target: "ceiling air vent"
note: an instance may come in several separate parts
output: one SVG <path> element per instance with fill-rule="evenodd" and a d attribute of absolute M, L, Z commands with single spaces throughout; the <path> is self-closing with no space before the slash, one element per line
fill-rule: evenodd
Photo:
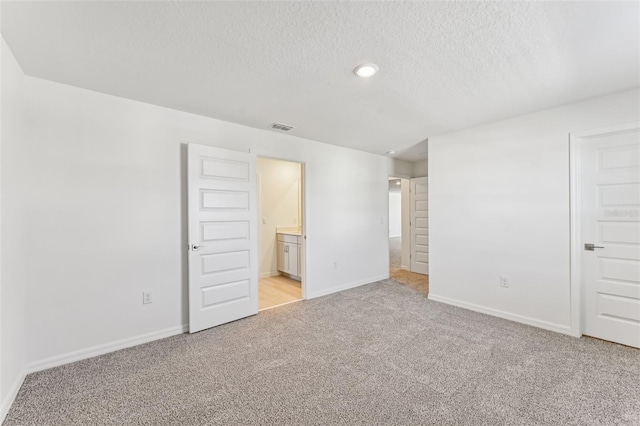
<path fill-rule="evenodd" d="M 273 129 L 287 132 L 293 129 L 294 127 L 292 126 L 280 123 L 274 123 L 272 124 L 271 124 L 270 128 Z"/>

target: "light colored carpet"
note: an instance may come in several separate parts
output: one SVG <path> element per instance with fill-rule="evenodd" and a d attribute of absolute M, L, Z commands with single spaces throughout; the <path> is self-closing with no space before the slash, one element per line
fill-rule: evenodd
<path fill-rule="evenodd" d="M 192 335 L 184 334 L 28 376 L 4 425 L 241 425 L 245 424 L 334 425 L 636 425 L 640 424 L 640 351 L 590 338 L 577 339 L 434 302 L 420 296 L 415 290 L 388 280 L 324 297 L 275 308 L 255 316 Z"/>
<path fill-rule="evenodd" d="M 390 278 L 400 283 L 408 286 L 416 290 L 424 296 L 428 295 L 429 286 L 428 275 L 419 274 L 408 271 L 401 268 L 401 237 L 389 237 L 390 265 Z"/>

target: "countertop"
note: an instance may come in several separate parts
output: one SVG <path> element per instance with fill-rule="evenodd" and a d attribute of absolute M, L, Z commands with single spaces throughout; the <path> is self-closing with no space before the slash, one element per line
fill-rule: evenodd
<path fill-rule="evenodd" d="M 282 227 L 280 228 L 276 228 L 276 233 L 279 234 L 286 234 L 290 235 L 301 236 L 301 228 L 293 227 Z"/>

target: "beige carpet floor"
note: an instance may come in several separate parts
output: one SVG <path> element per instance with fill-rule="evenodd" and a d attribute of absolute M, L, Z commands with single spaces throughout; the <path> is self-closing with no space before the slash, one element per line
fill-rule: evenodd
<path fill-rule="evenodd" d="M 387 280 L 335 294 L 267 310 L 255 316 L 194 334 L 185 334 L 29 375 L 5 422 L 5 426 L 28 425 L 489 425 L 640 425 L 640 351 L 590 338 L 578 339 L 430 301 L 411 288 Z"/>

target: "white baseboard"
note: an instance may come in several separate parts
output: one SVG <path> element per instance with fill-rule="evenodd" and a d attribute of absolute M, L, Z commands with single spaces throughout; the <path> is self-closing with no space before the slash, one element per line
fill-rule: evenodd
<path fill-rule="evenodd" d="M 10 409 L 25 379 L 27 374 L 24 369 L 18 376 L 9 390 L 8 393 L 2 402 L 0 406 L 0 424 L 2 424 Z"/>
<path fill-rule="evenodd" d="M 409 271 L 409 267 L 406 265 L 401 265 L 400 268 L 401 269 Z"/>
<path fill-rule="evenodd" d="M 267 278 L 280 275 L 281 274 L 277 271 L 273 272 L 272 270 L 271 272 L 267 272 L 261 273 L 259 274 L 259 278 Z"/>
<path fill-rule="evenodd" d="M 43 370 L 85 359 L 97 356 L 160 339 L 183 333 L 188 331 L 188 325 L 183 325 L 129 338 L 87 348 L 48 358 L 28 365 L 26 369 L 22 371 L 10 389 L 7 395 L 1 403 L 0 408 L 0 424 L 2 423 L 15 399 L 25 379 L 27 374 Z"/>
<path fill-rule="evenodd" d="M 398 235 L 389 235 L 389 238 L 394 238 L 403 236 L 400 234 L 396 234 Z"/>
<path fill-rule="evenodd" d="M 307 295 L 307 299 L 311 299 L 350 289 L 363 285 L 387 279 L 389 278 L 389 274 L 388 274 L 375 277 L 373 277 L 358 281 L 339 286 L 336 286 L 328 289 L 315 292 Z"/>
<path fill-rule="evenodd" d="M 501 318 L 547 330 L 578 337 L 570 326 L 553 323 L 503 311 L 457 300 L 446 297 L 436 295 L 429 292 L 428 299 L 481 313 Z"/>
<path fill-rule="evenodd" d="M 83 349 L 52 357 L 32 363 L 27 367 L 27 373 L 31 373 L 44 370 L 58 366 L 97 356 L 157 340 L 183 333 L 188 330 L 188 325 L 181 325 L 183 326 L 174 327 L 112 342 Z"/>

